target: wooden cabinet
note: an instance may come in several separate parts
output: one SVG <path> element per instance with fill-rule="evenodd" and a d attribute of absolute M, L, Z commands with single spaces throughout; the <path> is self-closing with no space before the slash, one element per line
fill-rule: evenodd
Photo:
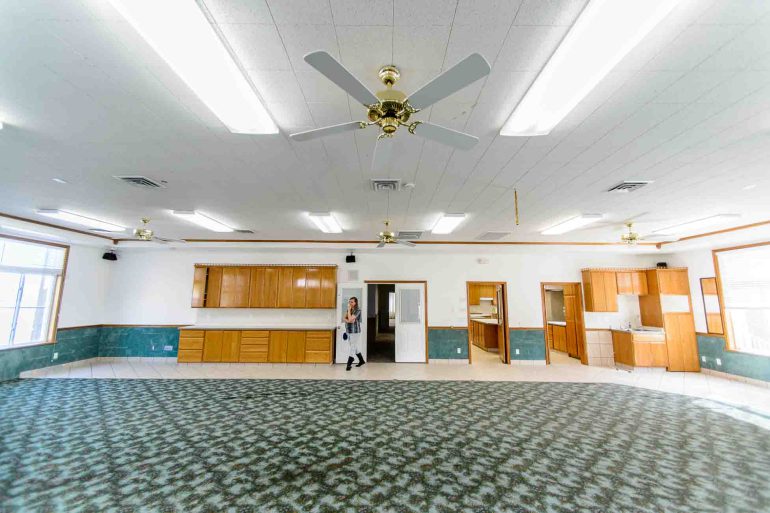
<path fill-rule="evenodd" d="M 238 362 L 240 357 L 241 331 L 223 331 L 222 340 L 221 362 Z"/>
<path fill-rule="evenodd" d="M 219 330 L 207 330 L 205 333 L 202 357 L 202 362 L 220 362 L 222 357 L 222 350 L 223 336 L 224 332 Z"/>
<path fill-rule="evenodd" d="M 648 291 L 646 273 L 643 271 L 618 271 L 616 275 L 617 293 L 620 295 L 646 295 Z"/>
<path fill-rule="evenodd" d="M 332 331 L 307 331 L 305 337 L 305 362 L 310 363 L 326 363 L 331 362 L 332 356 Z"/>
<path fill-rule="evenodd" d="M 471 320 L 471 326 L 470 330 L 471 342 L 475 345 L 487 351 L 491 349 L 498 350 L 498 325 L 480 322 Z"/>
<path fill-rule="evenodd" d="M 284 331 L 271 331 L 269 336 L 268 355 L 268 362 L 285 363 L 286 359 L 288 340 L 288 332 Z"/>
<path fill-rule="evenodd" d="M 202 357 L 204 341 L 204 331 L 200 330 L 180 330 L 179 344 L 178 349 L 178 362 L 185 363 L 194 363 L 202 361 Z"/>
<path fill-rule="evenodd" d="M 482 298 L 492 299 L 494 305 L 496 302 L 496 285 L 494 284 L 478 283 L 468 284 L 468 304 L 473 305 L 479 305 Z"/>
<path fill-rule="evenodd" d="M 686 269 L 657 269 L 657 276 L 659 293 L 665 295 L 689 295 L 690 291 L 689 286 L 688 273 Z"/>
<path fill-rule="evenodd" d="M 567 353 L 567 342 L 566 327 L 559 325 L 553 325 L 552 327 L 553 347 L 555 350 Z"/>
<path fill-rule="evenodd" d="M 593 312 L 614 312 L 618 311 L 617 300 L 618 289 L 614 271 L 588 270 L 583 270 L 582 275 L 585 299 L 585 310 Z"/>
<path fill-rule="evenodd" d="M 666 344 L 665 340 L 653 340 L 631 332 L 612 330 L 613 350 L 615 362 L 629 366 L 636 367 L 666 367 L 668 362 Z"/>
<path fill-rule="evenodd" d="M 243 363 L 263 363 L 268 362 L 269 331 L 247 331 L 245 330 L 240 332 L 241 338 L 239 352 L 239 361 Z"/>
<path fill-rule="evenodd" d="M 676 313 L 667 313 L 663 314 L 668 356 L 668 371 L 685 371 L 696 372 L 700 370 L 696 337 L 693 316 L 691 312 L 680 312 Z"/>
<path fill-rule="evenodd" d="M 287 336 L 286 363 L 303 363 L 305 359 L 306 334 L 305 331 L 288 331 Z"/>
<path fill-rule="evenodd" d="M 192 307 L 217 308 L 336 308 L 336 300 L 337 270 L 336 266 L 195 266 L 192 300 Z"/>

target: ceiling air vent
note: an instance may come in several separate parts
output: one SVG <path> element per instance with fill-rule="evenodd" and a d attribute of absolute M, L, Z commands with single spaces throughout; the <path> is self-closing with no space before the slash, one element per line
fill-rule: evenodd
<path fill-rule="evenodd" d="M 371 179 L 372 189 L 375 191 L 380 191 L 387 192 L 396 191 L 400 190 L 401 183 L 400 179 Z"/>
<path fill-rule="evenodd" d="M 401 240 L 417 240 L 421 238 L 423 231 L 399 231 L 397 234 L 397 238 Z"/>
<path fill-rule="evenodd" d="M 607 190 L 607 192 L 618 192 L 623 193 L 632 192 L 653 182 L 651 181 L 624 181 Z"/>
<path fill-rule="evenodd" d="M 115 176 L 113 177 L 129 185 L 141 188 L 153 189 L 160 188 L 164 188 L 166 182 L 162 181 L 158 182 L 146 177 L 142 176 Z"/>
<path fill-rule="evenodd" d="M 512 232 L 497 232 L 491 231 L 482 234 L 476 237 L 476 240 L 485 241 L 499 240 L 510 235 Z"/>

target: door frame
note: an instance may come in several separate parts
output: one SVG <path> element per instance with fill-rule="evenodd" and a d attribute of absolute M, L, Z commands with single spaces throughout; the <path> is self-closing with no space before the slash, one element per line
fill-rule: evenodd
<path fill-rule="evenodd" d="M 548 342 L 547 329 L 548 329 L 546 311 L 545 287 L 551 285 L 556 286 L 577 285 L 577 294 L 579 299 L 580 315 L 583 321 L 582 323 L 583 327 L 582 333 L 576 333 L 578 348 L 582 347 L 580 344 L 581 340 L 583 350 L 579 356 L 580 364 L 587 365 L 587 344 L 585 338 L 585 309 L 583 301 L 583 297 L 582 282 L 540 282 L 541 298 L 541 303 L 543 323 L 546 364 L 550 364 L 550 350 Z"/>
<path fill-rule="evenodd" d="M 466 309 L 468 344 L 468 363 L 472 365 L 471 320 L 470 322 L 469 301 L 470 284 L 495 285 L 502 285 L 503 289 L 504 300 L 503 311 L 505 328 L 504 332 L 506 352 L 506 362 L 500 362 L 511 366 L 510 349 L 510 332 L 508 312 L 508 293 L 506 281 L 466 281 Z"/>
<path fill-rule="evenodd" d="M 427 280 L 364 280 L 364 285 L 377 284 L 404 284 L 408 283 L 419 284 L 423 284 L 424 294 L 425 299 L 424 304 L 425 337 L 425 363 L 429 362 L 428 326 L 428 297 Z"/>

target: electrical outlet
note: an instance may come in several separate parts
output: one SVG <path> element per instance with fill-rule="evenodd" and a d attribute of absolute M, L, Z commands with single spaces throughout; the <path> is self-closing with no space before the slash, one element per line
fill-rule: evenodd
<path fill-rule="evenodd" d="M 457 348 L 457 354 L 461 354 L 461 348 Z"/>
<path fill-rule="evenodd" d="M 520 354 L 520 350 L 518 349 L 519 348 L 515 349 L 515 354 L 518 355 Z"/>
<path fill-rule="evenodd" d="M 173 350 L 173 346 L 169 345 L 165 345 L 163 348 L 164 351 L 171 351 Z"/>
<path fill-rule="evenodd" d="M 701 357 L 702 362 L 706 363 L 704 362 L 706 362 L 706 357 L 704 356 Z"/>
<path fill-rule="evenodd" d="M 53 355 L 52 359 L 55 360 L 59 359 L 58 358 L 58 352 L 54 352 Z"/>
<path fill-rule="evenodd" d="M 722 364 L 722 362 L 720 358 L 716 358 L 716 364 L 717 366 L 721 366 Z"/>
<path fill-rule="evenodd" d="M 151 351 L 154 351 L 155 349 L 155 345 L 153 344 L 151 344 Z"/>

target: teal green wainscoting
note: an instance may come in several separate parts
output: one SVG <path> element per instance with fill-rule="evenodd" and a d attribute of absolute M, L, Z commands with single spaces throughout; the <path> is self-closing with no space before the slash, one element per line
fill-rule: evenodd
<path fill-rule="evenodd" d="M 510 356 L 511 360 L 546 360 L 545 349 L 545 337 L 543 329 L 535 328 L 519 328 L 515 329 L 510 329 Z M 515 354 L 518 348 L 520 354 Z"/>
<path fill-rule="evenodd" d="M 467 328 L 433 328 L 429 327 L 428 334 L 429 359 L 468 359 L 468 333 Z"/>
<path fill-rule="evenodd" d="M 84 328 L 64 329 L 58 330 L 56 343 L 11 348 L 0 350 L 0 381 L 17 378 L 21 372 L 95 357 L 98 355 L 101 327 L 82 327 Z M 53 359 L 56 352 L 57 359 Z"/>
<path fill-rule="evenodd" d="M 698 350 L 701 367 L 717 371 L 759 380 L 770 381 L 770 357 L 725 350 L 725 340 L 722 336 L 697 335 Z M 717 358 L 721 360 L 721 366 L 716 363 Z"/>
<path fill-rule="evenodd" d="M 98 356 L 103 357 L 176 357 L 178 349 L 179 331 L 177 327 L 127 326 L 103 326 L 99 343 Z"/>

